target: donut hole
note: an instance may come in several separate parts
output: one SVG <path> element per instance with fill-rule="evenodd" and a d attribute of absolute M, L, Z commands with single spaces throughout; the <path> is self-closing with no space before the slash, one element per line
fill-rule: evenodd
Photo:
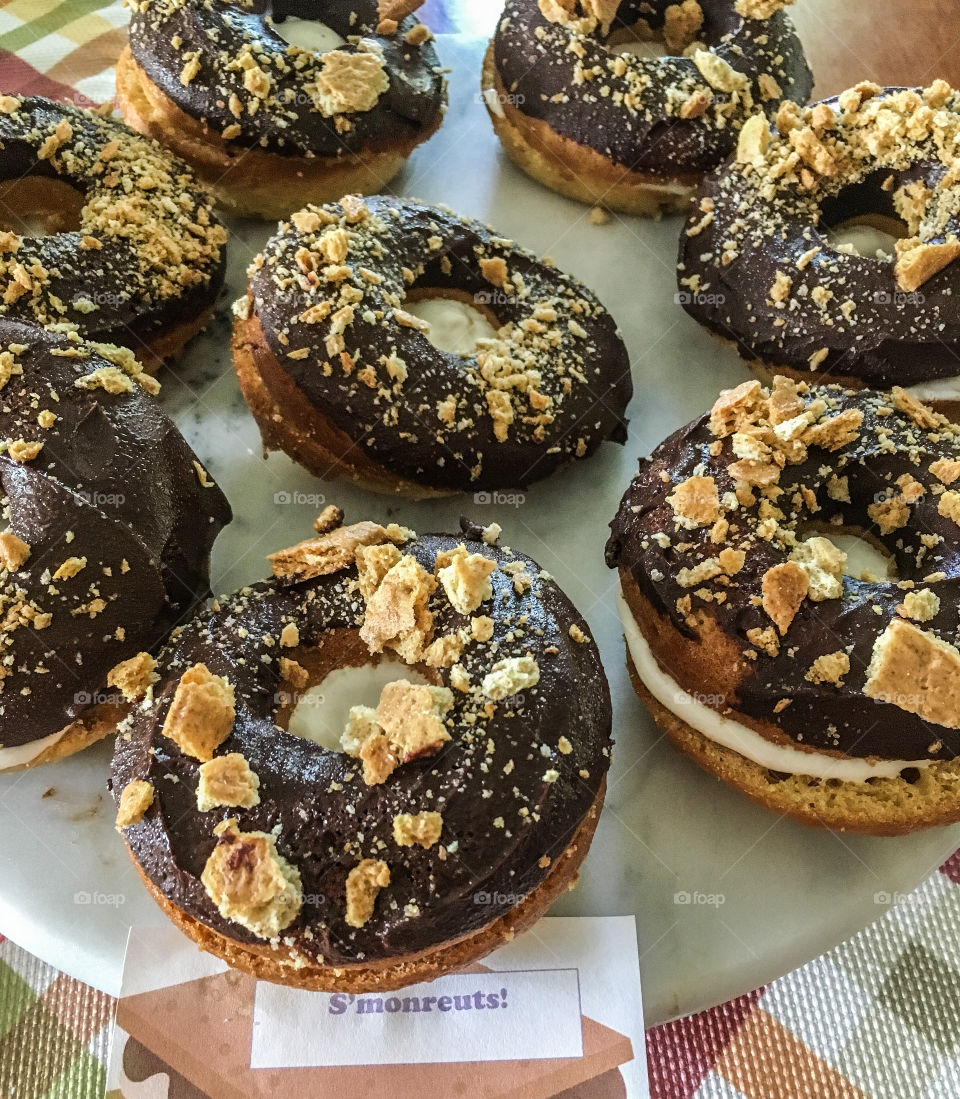
<path fill-rule="evenodd" d="M 304 10 L 303 16 L 296 14 L 299 5 L 289 3 L 285 5 L 274 4 L 275 10 L 271 20 L 275 34 L 289 45 L 294 46 L 317 55 L 333 51 L 346 44 L 346 40 L 331 27 L 320 20 L 310 17 L 308 4 L 300 5 Z"/>
<path fill-rule="evenodd" d="M 812 537 L 826 537 L 848 556 L 843 568 L 844 575 L 865 582 L 882 583 L 899 579 L 899 573 L 896 558 L 883 544 L 880 540 L 869 531 L 850 525 L 820 524 L 812 523 L 802 526 L 797 532 L 798 539 L 805 542 Z"/>
<path fill-rule="evenodd" d="M 909 236 L 908 226 L 897 214 L 892 200 L 895 188 L 883 185 L 891 177 L 889 172 L 874 173 L 862 181 L 845 187 L 822 204 L 820 222 L 831 248 L 845 253 L 887 262 L 893 257 L 897 240 Z"/>
<path fill-rule="evenodd" d="M 81 213 L 86 202 L 86 196 L 82 191 L 61 179 L 40 175 L 26 175 L 22 179 L 0 181 L 0 229 L 25 237 L 40 237 L 81 230 Z"/>
<path fill-rule="evenodd" d="M 355 630 L 334 630 L 314 646 L 303 646 L 283 652 L 285 657 L 296 662 L 306 673 L 306 682 L 297 686 L 287 678 L 282 680 L 278 692 L 277 726 L 291 734 L 309 740 L 331 751 L 342 751 L 341 737 L 347 725 L 351 707 L 360 705 L 376 708 L 381 691 L 387 683 L 402 679 L 419 684 L 431 682 L 422 673 L 389 654 L 380 656 L 372 655 Z"/>
<path fill-rule="evenodd" d="M 500 323 L 487 301 L 497 293 L 492 287 L 489 291 L 482 290 L 472 294 L 464 290 L 447 287 L 424 287 L 413 287 L 406 295 L 404 309 L 427 323 L 430 327 L 422 333 L 431 344 L 440 350 L 462 356 L 470 356 L 475 353 L 479 340 L 496 338 Z"/>
<path fill-rule="evenodd" d="M 613 54 L 628 55 L 643 59 L 653 60 L 669 56 L 669 52 L 661 34 L 655 31 L 642 20 L 631 27 L 619 27 L 613 30 L 604 42 L 607 51 Z"/>

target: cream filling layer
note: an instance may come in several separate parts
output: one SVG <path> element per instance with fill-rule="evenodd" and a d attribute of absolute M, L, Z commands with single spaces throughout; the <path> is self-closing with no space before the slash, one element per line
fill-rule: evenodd
<path fill-rule="evenodd" d="M 622 592 L 617 592 L 617 606 L 629 652 L 640 679 L 658 702 L 683 721 L 711 740 L 737 753 L 761 767 L 787 774 L 797 774 L 825 779 L 832 778 L 850 782 L 863 782 L 873 777 L 897 777 L 903 768 L 927 768 L 932 761 L 840 759 L 822 753 L 805 751 L 772 743 L 753 730 L 732 719 L 724 717 L 683 690 L 674 679 L 662 670 L 637 625 Z"/>
<path fill-rule="evenodd" d="M 0 748 L 0 771 L 15 767 L 23 766 L 31 762 L 44 751 L 58 742 L 66 734 L 66 728 L 48 736 L 21 746 L 6 748 Z"/>
<path fill-rule="evenodd" d="M 926 381 L 906 388 L 907 391 L 919 400 L 930 401 L 960 401 L 960 375 Z"/>

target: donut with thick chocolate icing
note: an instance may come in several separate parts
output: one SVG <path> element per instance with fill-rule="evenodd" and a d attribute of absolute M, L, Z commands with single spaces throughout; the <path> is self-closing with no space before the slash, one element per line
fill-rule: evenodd
<path fill-rule="evenodd" d="M 376 490 L 415 496 L 522 486 L 592 452 L 607 438 L 622 442 L 626 435 L 624 412 L 632 392 L 628 355 L 613 320 L 595 297 L 578 282 L 475 221 L 413 201 L 377 196 L 364 200 L 348 195 L 341 203 L 298 211 L 278 231 L 252 265 L 248 296 L 238 302 L 233 357 L 243 390 L 268 449 L 281 449 L 318 476 L 346 475 Z M 452 299 L 478 306 L 494 323 L 491 335 L 460 355 L 432 344 L 429 323 L 410 311 L 423 297 Z"/>
<path fill-rule="evenodd" d="M 3 621 L 0 630 L 0 771 L 58 759 L 113 731 L 132 683 L 149 677 L 152 661 L 145 653 L 208 592 L 209 555 L 214 539 L 231 516 L 229 505 L 152 395 L 159 387 L 127 349 L 91 344 L 32 325 L 0 320 L 0 471 L 6 528 L 0 535 L 0 580 Z"/>
<path fill-rule="evenodd" d="M 766 380 L 772 372 L 854 386 L 908 386 L 918 396 L 940 402 L 960 399 L 957 359 L 960 348 L 960 211 L 960 94 L 939 80 L 925 90 L 883 89 L 868 82 L 802 110 L 784 103 L 771 133 L 766 120 L 756 116 L 741 133 L 737 156 L 706 179 L 681 242 L 679 262 L 680 297 L 689 313 L 714 333 L 733 342 L 752 370 Z M 890 229 L 885 251 L 838 242 L 833 230 L 852 224 Z"/>
<path fill-rule="evenodd" d="M 111 117 L 40 97 L 4 95 L 0 97 L 0 184 L 4 205 L 0 250 L 0 317 L 75 327 L 86 338 L 130 347 L 149 370 L 179 353 L 186 341 L 208 322 L 224 279 L 226 231 L 213 214 L 207 195 L 185 164 Z M 50 233 L 37 235 L 31 220 L 34 214 Z"/>
<path fill-rule="evenodd" d="M 487 54 L 483 76 L 484 96 L 495 128 L 510 158 L 535 179 L 574 199 L 628 212 L 652 215 L 684 209 L 700 178 L 734 151 L 740 129 L 754 112 L 773 113 L 785 98 L 805 102 L 813 86 L 801 45 L 780 0 L 685 0 L 679 4 L 656 0 L 508 0 Z M 626 52 L 627 43 L 662 40 L 670 54 L 661 58 Z"/>
<path fill-rule="evenodd" d="M 611 526 L 606 562 L 620 571 L 620 607 L 635 686 L 669 736 L 699 763 L 764 805 L 814 825 L 891 835 L 960 819 L 960 491 L 960 429 L 901 389 L 885 392 L 809 386 L 777 375 L 769 392 L 755 379 L 723 394 L 709 413 L 669 437 L 640 467 Z M 841 535 L 858 534 L 878 551 L 867 568 L 848 559 Z"/>
<path fill-rule="evenodd" d="M 118 739 L 112 781 L 120 827 L 137 868 L 165 912 L 206 950 L 259 977 L 306 988 L 353 991 L 394 987 L 426 979 L 482 956 L 537 918 L 556 896 L 566 890 L 587 851 L 603 799 L 611 742 L 610 698 L 600 658 L 584 621 L 550 577 L 526 556 L 495 545 L 496 531 L 464 524 L 464 536 L 417 536 L 402 528 L 365 522 L 342 528 L 330 507 L 317 524 L 320 536 L 271 556 L 275 578 L 240 590 L 188 624 L 159 657 L 159 677 L 146 701 L 133 710 Z M 284 731 L 301 698 L 309 704 L 338 669 L 389 660 L 401 660 L 374 707 L 353 706 L 340 746 Z"/>
<path fill-rule="evenodd" d="M 221 2 L 211 4 L 202 0 L 133 0 L 129 45 L 118 62 L 118 99 L 125 118 L 133 127 L 166 144 L 192 164 L 224 206 L 276 220 L 309 202 L 333 201 L 348 192 L 374 193 L 383 189 L 417 145 L 429 138 L 440 124 L 446 105 L 445 81 L 428 28 L 408 12 L 389 12 L 391 5 L 367 0 Z M 312 50 L 288 43 L 283 37 L 285 21 L 302 17 L 326 29 L 337 48 Z"/>

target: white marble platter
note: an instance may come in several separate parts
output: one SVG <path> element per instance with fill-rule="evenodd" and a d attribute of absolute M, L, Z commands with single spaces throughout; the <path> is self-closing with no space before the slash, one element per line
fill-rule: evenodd
<path fill-rule="evenodd" d="M 607 525 L 641 455 L 712 402 L 717 391 L 747 377 L 732 352 L 710 339 L 675 303 L 674 260 L 680 221 L 653 222 L 615 216 L 603 227 L 590 224 L 587 209 L 544 190 L 519 173 L 502 157 L 478 93 L 482 43 L 441 37 L 437 47 L 451 71 L 451 109 L 439 134 L 416 153 L 393 189 L 490 221 L 502 234 L 554 259 L 594 289 L 617 319 L 630 349 L 635 389 L 627 446 L 605 445 L 595 458 L 534 486 L 511 502 L 485 503 L 466 497 L 407 505 L 335 482 L 318 482 L 281 455 L 262 460 L 257 430 L 243 403 L 229 361 L 229 303 L 243 291 L 245 268 L 271 228 L 251 223 L 232 225 L 229 285 L 216 320 L 175 368 L 164 372 L 161 398 L 233 503 L 237 518 L 219 539 L 214 556 L 213 587 L 221 593 L 265 574 L 264 554 L 307 536 L 322 500 L 343 505 L 349 519 L 398 519 L 418 530 L 455 530 L 461 513 L 503 525 L 505 542 L 530 554 L 552 573 L 584 613 L 604 655 L 614 697 L 616 747 L 606 805 L 579 887 L 554 907 L 555 914 L 636 914 L 647 1021 L 651 1024 L 725 1000 L 800 965 L 882 915 L 890 899 L 913 888 L 960 844 L 960 829 L 938 830 L 902 839 L 872 839 L 813 831 L 759 809 L 702 773 L 667 745 L 628 685 L 614 600 L 615 580 L 602 561 Z M 128 926 L 162 920 L 138 881 L 112 825 L 113 809 L 105 789 L 110 749 L 103 745 L 53 767 L 0 778 L 0 931 L 64 971 L 116 994 Z"/>

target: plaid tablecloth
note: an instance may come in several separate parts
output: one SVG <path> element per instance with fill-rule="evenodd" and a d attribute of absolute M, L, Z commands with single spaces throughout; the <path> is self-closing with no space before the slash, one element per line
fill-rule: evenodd
<path fill-rule="evenodd" d="M 901 897 L 877 894 L 878 921 L 862 933 L 786 977 L 714 1009 L 651 1030 L 647 1033 L 651 1091 L 658 1099 L 958 1099 L 960 1087 L 960 853 L 914 893 Z M 98 1099 L 103 1093 L 113 1004 L 110 998 L 47 966 L 0 936 L 0 1099 Z M 110 96 L 113 85 L 112 65 L 125 40 L 126 12 L 117 0 L 0 0 L 0 89 L 99 103 Z M 426 0 L 422 15 L 437 32 L 487 30 L 499 7 L 499 0 Z"/>

